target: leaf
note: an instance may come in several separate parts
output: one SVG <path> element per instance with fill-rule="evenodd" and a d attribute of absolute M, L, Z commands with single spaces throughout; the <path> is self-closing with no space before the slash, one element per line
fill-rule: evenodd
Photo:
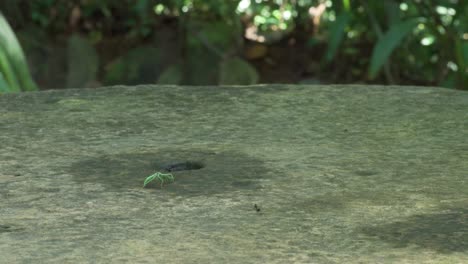
<path fill-rule="evenodd" d="M 124 58 L 120 57 L 113 61 L 105 67 L 104 84 L 107 85 L 124 84 L 127 70 L 126 72 L 126 65 L 124 62 Z"/>
<path fill-rule="evenodd" d="M 438 83 L 438 86 L 451 89 L 455 89 L 456 87 L 457 82 L 456 78 L 456 74 L 455 73 L 450 71 L 445 78 Z"/>
<path fill-rule="evenodd" d="M 23 51 L 13 31 L 0 11 L 0 64 L 0 70 L 3 74 L 4 79 L 9 85 L 10 91 L 19 91 L 23 90 L 28 91 L 32 91 L 38 89 L 31 76 L 28 67 Z"/>
<path fill-rule="evenodd" d="M 344 12 L 337 16 L 337 17 L 334 23 L 331 25 L 330 30 L 330 34 L 328 42 L 328 48 L 325 56 L 326 62 L 331 62 L 336 54 L 337 50 L 341 43 L 345 34 L 345 29 L 348 24 L 351 17 L 350 13 L 346 12 Z"/>
<path fill-rule="evenodd" d="M 16 75 L 13 70 L 7 56 L 6 55 L 3 49 L 0 49 L 0 73 L 4 84 L 0 92 L 17 92 L 21 91 L 21 88 Z"/>
<path fill-rule="evenodd" d="M 455 55 L 457 63 L 461 72 L 463 72 L 467 70 L 468 64 L 468 42 L 461 40 L 463 39 L 457 38 L 455 41 Z"/>
<path fill-rule="evenodd" d="M 85 38 L 75 34 L 70 37 L 68 41 L 68 72 L 66 80 L 66 86 L 69 88 L 82 88 L 96 79 L 96 76 L 98 68 L 98 56 L 96 51 L 91 43 Z"/>
<path fill-rule="evenodd" d="M 146 45 L 142 45 L 134 48 L 116 59 L 106 66 L 106 70 L 104 78 L 104 83 L 107 85 L 124 84 L 129 85 L 133 85 L 145 83 L 156 83 L 162 67 L 162 60 L 161 58 L 162 54 L 160 50 L 152 46 Z"/>
<path fill-rule="evenodd" d="M 234 58 L 230 58 L 225 60 L 221 63 L 219 81 L 219 85 L 249 85 L 258 83 L 259 78 L 258 74 L 255 68 L 249 64 L 249 63 L 242 59 L 236 57 Z"/>
<path fill-rule="evenodd" d="M 176 85 L 181 84 L 182 78 L 183 77 L 182 70 L 181 66 L 179 64 L 175 64 L 170 66 L 163 71 L 159 77 L 158 81 L 156 82 L 159 84 L 169 84 Z"/>
<path fill-rule="evenodd" d="M 215 85 L 218 81 L 219 71 L 220 57 L 214 53 L 206 51 L 203 47 L 189 46 L 189 50 L 184 66 L 185 68 L 183 73 L 188 75 L 184 77 L 184 81 L 191 85 Z M 201 64 L 204 67 L 200 67 Z"/>
<path fill-rule="evenodd" d="M 11 89 L 6 81 L 3 76 L 2 72 L 0 70 L 0 93 L 6 93 L 11 91 Z"/>
<path fill-rule="evenodd" d="M 351 0 L 343 0 L 342 3 L 343 1 L 343 6 L 346 11 L 349 12 L 351 8 L 350 1 Z"/>
<path fill-rule="evenodd" d="M 378 41 L 373 50 L 368 73 L 370 79 L 374 79 L 381 68 L 385 63 L 395 48 L 399 46 L 406 35 L 412 32 L 412 31 L 418 24 L 422 22 L 421 18 L 416 18 L 408 20 L 392 25 L 391 27 Z"/>
<path fill-rule="evenodd" d="M 463 41 L 459 38 L 457 38 L 455 42 L 455 56 L 458 67 L 458 73 L 457 71 L 458 79 L 458 83 L 457 87 L 461 88 L 462 89 L 468 89 L 468 42 L 464 41 Z"/>

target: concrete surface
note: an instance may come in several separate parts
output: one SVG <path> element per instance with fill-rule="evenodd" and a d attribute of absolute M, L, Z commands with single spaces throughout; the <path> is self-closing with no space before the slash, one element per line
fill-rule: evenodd
<path fill-rule="evenodd" d="M 274 85 L 243 87 L 189 87 L 149 86 L 111 87 L 98 89 L 62 90 L 0 95 L 0 263 L 468 263 L 468 93 L 438 88 L 383 86 L 314 86 Z M 162 185 L 154 181 L 146 188 L 142 187 L 144 179 L 151 174 L 173 165 L 186 162 L 201 164 L 201 169 L 172 171 L 175 182 Z"/>

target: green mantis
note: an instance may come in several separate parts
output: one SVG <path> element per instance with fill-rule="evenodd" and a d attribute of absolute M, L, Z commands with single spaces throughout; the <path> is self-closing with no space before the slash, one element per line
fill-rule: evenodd
<path fill-rule="evenodd" d="M 161 187 L 162 187 L 164 182 L 166 181 L 170 181 L 173 182 L 174 180 L 174 178 L 172 174 L 168 173 L 169 174 L 165 174 L 158 172 L 155 173 L 147 177 L 144 182 L 143 188 L 147 186 L 146 185 L 155 179 L 158 179 L 161 183 Z"/>

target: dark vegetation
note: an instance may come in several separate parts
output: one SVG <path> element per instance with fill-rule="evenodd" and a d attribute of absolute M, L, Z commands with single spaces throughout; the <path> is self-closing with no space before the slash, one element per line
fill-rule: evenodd
<path fill-rule="evenodd" d="M 221 84 L 290 83 L 368 83 L 414 85 L 431 85 L 468 90 L 468 0 L 385 0 L 381 1 L 319 0 L 225 0 L 163 0 L 159 1 L 145 0 L 1 0 L 0 9 L 15 33 L 8 35 L 5 24 L 0 26 L 0 91 L 35 90 L 35 82 L 42 89 L 72 87 L 97 87 L 105 85 L 151 83 L 200 85 Z M 28 73 L 27 68 L 21 66 L 21 49 L 11 50 L 15 34 L 24 50 L 34 82 L 20 83 Z"/>

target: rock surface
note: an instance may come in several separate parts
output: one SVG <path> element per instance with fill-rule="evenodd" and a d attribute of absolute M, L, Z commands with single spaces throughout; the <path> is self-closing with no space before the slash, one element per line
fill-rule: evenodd
<path fill-rule="evenodd" d="M 0 95 L 0 263 L 382 263 L 468 263 L 468 93 L 438 88 L 383 86 L 306 86 L 268 85 L 245 87 L 195 87 L 161 86 L 111 87 L 98 89 L 62 90 Z M 180 168 L 172 171 L 175 181 L 162 186 L 156 181 L 143 188 L 143 181 L 147 176 L 172 166 Z"/>

